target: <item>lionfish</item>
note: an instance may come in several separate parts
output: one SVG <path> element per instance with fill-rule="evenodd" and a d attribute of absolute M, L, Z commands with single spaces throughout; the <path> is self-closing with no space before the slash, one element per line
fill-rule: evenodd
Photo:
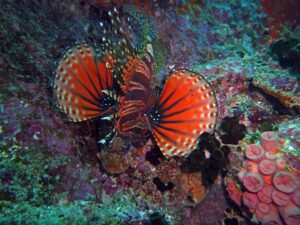
<path fill-rule="evenodd" d="M 53 86 L 59 108 L 74 122 L 86 121 L 96 117 L 112 121 L 114 127 L 112 133 L 124 139 L 135 139 L 142 138 L 146 134 L 152 134 L 161 151 L 166 157 L 177 156 L 186 156 L 196 148 L 198 143 L 198 137 L 204 132 L 213 132 L 216 123 L 217 111 L 217 103 L 215 95 L 211 86 L 205 78 L 199 74 L 185 69 L 178 69 L 170 72 L 159 94 L 153 83 L 154 63 L 153 49 L 150 36 L 145 44 L 145 51 L 141 52 L 130 42 L 124 33 L 118 11 L 115 7 L 113 10 L 108 12 L 111 24 L 105 25 L 100 21 L 100 26 L 103 32 L 102 45 L 88 44 L 79 44 L 67 51 L 59 62 L 57 68 Z"/>

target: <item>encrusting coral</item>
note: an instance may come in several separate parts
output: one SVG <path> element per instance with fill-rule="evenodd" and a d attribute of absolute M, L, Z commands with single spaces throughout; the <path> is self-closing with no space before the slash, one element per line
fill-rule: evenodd
<path fill-rule="evenodd" d="M 237 175 L 238 179 L 242 184 L 240 189 L 236 181 L 228 179 L 227 182 L 227 190 L 231 199 L 239 206 L 241 207 L 243 213 L 247 215 L 248 211 L 254 214 L 257 220 L 263 224 L 279 224 L 296 225 L 300 223 L 300 206 L 299 201 L 300 197 L 300 184 L 299 180 L 300 176 L 300 171 L 292 167 L 281 152 L 281 148 L 283 143 L 278 137 L 276 133 L 271 131 L 268 131 L 261 134 L 260 144 L 252 144 L 248 145 L 245 152 L 246 158 L 239 173 Z"/>

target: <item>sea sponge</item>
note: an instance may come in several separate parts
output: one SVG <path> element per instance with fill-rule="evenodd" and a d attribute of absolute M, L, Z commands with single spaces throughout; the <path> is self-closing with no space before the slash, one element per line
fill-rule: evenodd
<path fill-rule="evenodd" d="M 108 172 L 111 174 L 119 174 L 124 173 L 128 169 L 131 164 L 132 159 L 130 157 L 128 154 L 120 152 L 119 153 L 111 152 L 107 152 L 103 151 L 97 154 L 97 155 L 101 162 L 102 167 Z"/>
<path fill-rule="evenodd" d="M 206 196 L 208 192 L 208 189 L 202 184 L 201 179 L 201 173 L 197 172 L 193 172 L 195 173 L 183 173 L 181 177 L 180 182 L 181 190 L 188 196 L 189 200 L 193 202 L 192 206 L 195 206 L 203 200 Z"/>
<path fill-rule="evenodd" d="M 197 148 L 187 157 L 183 160 L 180 167 L 183 172 L 192 173 L 197 171 L 202 173 L 202 183 L 207 186 L 213 184 L 218 176 L 219 175 L 223 176 L 226 172 L 227 165 L 229 164 L 229 160 L 228 156 L 231 149 L 226 145 L 222 145 L 213 134 L 205 132 L 200 135 L 198 142 Z"/>
<path fill-rule="evenodd" d="M 221 136 L 222 142 L 224 144 L 234 144 L 234 145 L 238 144 L 239 140 L 241 140 L 245 137 L 246 129 L 245 125 L 239 123 L 239 119 L 236 117 L 225 117 L 222 121 L 221 125 L 220 126 L 223 133 Z"/>

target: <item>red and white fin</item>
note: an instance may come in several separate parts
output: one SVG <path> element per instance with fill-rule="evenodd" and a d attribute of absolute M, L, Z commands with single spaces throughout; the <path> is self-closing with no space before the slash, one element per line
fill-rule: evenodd
<path fill-rule="evenodd" d="M 177 70 L 179 71 L 172 72 L 167 79 L 161 94 L 157 101 L 156 105 L 152 109 L 147 115 L 147 121 L 159 147 L 162 152 L 166 157 L 177 156 L 186 156 L 196 148 L 199 136 L 204 132 L 212 132 L 215 126 L 217 114 L 217 101 L 211 86 L 201 75 L 184 70 Z"/>
<path fill-rule="evenodd" d="M 68 50 L 63 56 L 58 65 L 54 82 L 54 89 L 58 104 L 61 110 L 66 113 L 71 121 L 77 122 L 87 120 L 96 117 L 101 116 L 107 108 L 100 102 L 104 100 L 105 96 L 103 91 L 112 89 L 113 83 L 113 76 L 109 68 L 109 58 L 102 58 L 101 60 L 97 49 L 87 44 L 80 44 Z"/>

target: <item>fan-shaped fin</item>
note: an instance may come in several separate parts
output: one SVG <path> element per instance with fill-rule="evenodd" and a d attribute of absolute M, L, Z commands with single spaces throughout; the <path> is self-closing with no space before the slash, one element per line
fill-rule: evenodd
<path fill-rule="evenodd" d="M 185 156 L 196 148 L 199 135 L 204 132 L 211 132 L 215 126 L 217 114 L 217 102 L 212 89 L 208 82 L 201 76 L 195 73 L 183 70 L 179 70 L 170 74 L 158 99 L 157 103 L 147 115 L 147 120 L 150 125 L 151 130 L 163 154 L 168 157 L 176 155 L 179 156 Z"/>
<path fill-rule="evenodd" d="M 106 90 L 111 90 L 113 85 L 113 77 L 111 71 L 107 68 L 108 60 L 102 57 L 102 60 L 99 60 L 99 54 L 95 48 L 86 44 L 80 44 L 67 51 L 63 56 L 58 66 L 54 82 L 54 89 L 60 109 L 67 114 L 71 121 L 78 122 L 102 115 L 111 105 L 111 101 L 109 101 L 103 91 Z M 105 102 L 105 104 L 101 103 Z"/>

